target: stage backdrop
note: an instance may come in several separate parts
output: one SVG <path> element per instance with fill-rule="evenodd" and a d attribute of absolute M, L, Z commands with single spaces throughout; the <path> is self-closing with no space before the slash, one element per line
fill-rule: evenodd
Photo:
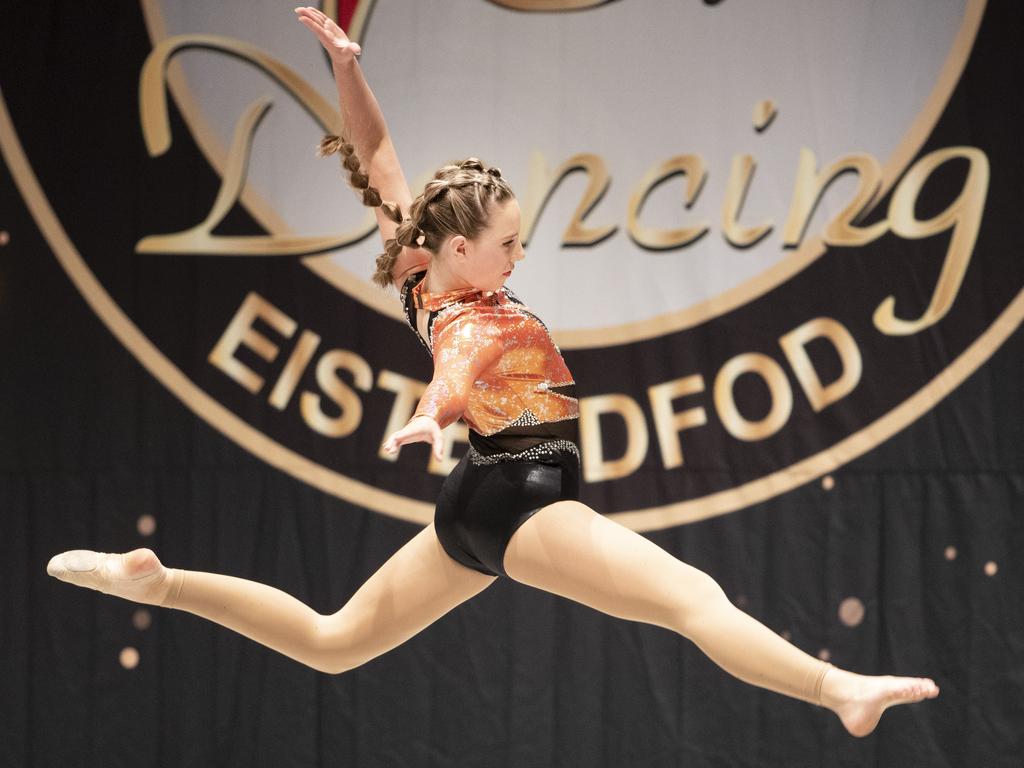
<path fill-rule="evenodd" d="M 890 0 L 880 3 L 732 0 L 364 0 L 323 4 L 363 45 L 362 66 L 385 111 L 408 177 L 419 184 L 439 163 L 473 154 L 499 166 L 520 194 L 528 256 L 510 284 L 549 324 L 579 384 L 586 502 L 714 576 L 734 602 L 807 651 L 859 672 L 932 675 L 943 689 L 938 700 L 889 712 L 874 736 L 854 741 L 828 712 L 738 683 L 683 639 L 659 628 L 631 625 L 503 579 L 398 649 L 340 677 L 320 674 L 190 615 L 142 608 L 47 579 L 45 562 L 62 549 L 152 547 L 172 566 L 223 572 L 274 584 L 329 614 L 427 521 L 442 480 L 466 447 L 465 426 L 450 426 L 443 462 L 418 445 L 382 456 L 381 439 L 407 420 L 430 375 L 430 361 L 401 320 L 395 296 L 368 282 L 379 240 L 333 161 L 313 156 L 322 133 L 342 130 L 329 65 L 317 43 L 282 2 L 143 0 L 137 3 L 28 2 L 5 11 L 0 38 L 0 350 L 0 552 L 2 559 L 0 766 L 775 766 L 1021 766 L 1024 761 L 1024 611 L 1021 607 L 1024 479 L 1021 319 L 1024 315 L 1021 6 L 1012 0 Z"/>

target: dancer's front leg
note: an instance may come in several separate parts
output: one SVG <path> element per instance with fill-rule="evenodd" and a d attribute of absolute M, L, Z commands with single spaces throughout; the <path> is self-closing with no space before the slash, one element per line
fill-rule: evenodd
<path fill-rule="evenodd" d="M 55 556 L 48 566 L 48 572 L 59 579 L 136 601 L 184 610 L 220 624 L 322 672 L 339 673 L 355 667 L 399 645 L 462 602 L 486 588 L 495 578 L 459 565 L 444 552 L 431 524 L 406 544 L 369 578 L 337 613 L 322 616 L 289 594 L 268 585 L 226 575 L 166 568 L 148 548 L 121 555 L 77 551 Z"/>
<path fill-rule="evenodd" d="M 934 682 L 928 679 L 862 676 L 840 670 L 806 654 L 733 605 L 711 577 L 677 559 L 642 536 L 598 514 L 579 502 L 558 502 L 533 515 L 511 538 L 503 565 L 512 579 L 574 600 L 611 615 L 666 627 L 687 637 L 723 669 L 746 682 L 832 709 L 852 735 L 861 736 L 871 733 L 885 708 L 939 695 Z"/>

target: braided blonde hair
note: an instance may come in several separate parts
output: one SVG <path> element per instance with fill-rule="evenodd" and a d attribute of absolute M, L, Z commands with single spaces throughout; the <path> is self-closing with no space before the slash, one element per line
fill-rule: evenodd
<path fill-rule="evenodd" d="M 370 185 L 368 176 L 360 170 L 360 162 L 351 144 L 342 137 L 327 135 L 320 144 L 319 155 L 324 156 L 340 153 L 342 168 L 349 173 L 350 184 L 361 193 L 362 203 L 369 207 L 380 207 L 387 217 L 398 225 L 395 236 L 385 241 L 385 251 L 377 256 L 373 282 L 385 288 L 392 283 L 392 270 L 403 247 L 424 248 L 436 255 L 443 243 L 453 236 L 461 235 L 472 241 L 487 227 L 491 206 L 514 198 L 514 194 L 498 168 L 485 166 L 479 159 L 472 157 L 457 163 L 448 164 L 439 169 L 411 205 L 408 218 L 404 218 L 398 205 L 382 200 L 377 189 Z"/>

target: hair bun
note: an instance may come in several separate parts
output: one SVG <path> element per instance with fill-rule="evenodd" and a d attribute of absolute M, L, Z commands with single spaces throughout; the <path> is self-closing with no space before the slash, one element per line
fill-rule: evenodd
<path fill-rule="evenodd" d="M 490 167 L 486 169 L 486 173 L 497 179 L 501 179 L 502 177 L 500 168 L 494 167 Z"/>
<path fill-rule="evenodd" d="M 471 157 L 462 162 L 459 167 L 464 170 L 473 170 L 481 172 L 486 171 L 481 161 L 477 158 Z"/>

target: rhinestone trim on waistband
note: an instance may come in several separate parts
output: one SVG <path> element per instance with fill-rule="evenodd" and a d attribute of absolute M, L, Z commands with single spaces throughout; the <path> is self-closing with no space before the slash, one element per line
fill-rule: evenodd
<path fill-rule="evenodd" d="M 506 452 L 488 455 L 481 454 L 471 445 L 467 453 L 470 463 L 479 466 L 497 464 L 503 462 L 527 462 L 554 456 L 562 451 L 571 452 L 579 462 L 580 456 L 578 447 L 574 442 L 567 440 L 555 440 L 540 444 L 516 453 Z"/>

